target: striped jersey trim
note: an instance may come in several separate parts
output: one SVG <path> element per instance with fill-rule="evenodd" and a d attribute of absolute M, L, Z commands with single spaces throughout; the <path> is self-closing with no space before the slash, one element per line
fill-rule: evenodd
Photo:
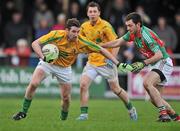
<path fill-rule="evenodd" d="M 43 44 L 46 44 L 53 41 L 57 40 L 61 40 L 64 36 L 62 36 L 54 38 L 57 33 L 57 30 L 52 37 L 47 40 L 48 41 L 43 42 Z"/>
<path fill-rule="evenodd" d="M 148 32 L 144 29 L 142 33 L 143 37 L 144 39 L 145 37 L 145 39 L 148 43 L 152 43 L 153 42 L 151 38 L 148 34 Z"/>
<path fill-rule="evenodd" d="M 96 51 L 100 51 L 100 47 L 97 45 L 89 41 L 87 41 L 80 37 L 78 37 L 80 41 L 81 41 L 90 47 L 96 50 Z"/>

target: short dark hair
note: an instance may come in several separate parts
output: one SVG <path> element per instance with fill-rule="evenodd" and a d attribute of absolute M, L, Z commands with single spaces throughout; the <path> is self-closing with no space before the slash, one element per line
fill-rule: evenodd
<path fill-rule="evenodd" d="M 137 24 L 139 21 L 141 27 L 143 23 L 141 17 L 138 13 L 134 12 L 133 12 L 131 13 L 130 13 L 126 16 L 125 21 L 128 21 L 132 19 L 133 23 Z"/>
<path fill-rule="evenodd" d="M 79 27 L 80 27 L 80 23 L 79 20 L 75 19 L 77 18 L 71 18 L 73 19 L 68 19 L 66 23 L 66 28 L 70 29 L 72 26 Z"/>
<path fill-rule="evenodd" d="M 87 5 L 86 11 L 87 10 L 88 12 L 89 7 L 97 7 L 100 12 L 101 10 L 100 5 L 97 3 L 93 1 L 91 2 Z"/>

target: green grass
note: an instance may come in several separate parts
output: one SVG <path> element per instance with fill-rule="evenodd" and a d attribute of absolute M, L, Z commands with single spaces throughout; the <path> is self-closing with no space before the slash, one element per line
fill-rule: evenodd
<path fill-rule="evenodd" d="M 134 122 L 129 120 L 129 117 L 125 108 L 122 102 L 118 100 L 90 100 L 89 107 L 89 121 L 77 121 L 75 120 L 79 113 L 79 100 L 72 100 L 69 117 L 67 121 L 60 121 L 59 117 L 60 111 L 60 100 L 56 99 L 45 99 L 35 98 L 33 101 L 27 118 L 20 121 L 13 121 L 11 118 L 13 114 L 17 112 L 20 108 L 22 103 L 22 99 L 12 98 L 6 99 L 8 98 L 0 98 L 0 131 L 59 131 L 176 131 L 180 130 L 180 123 L 175 122 L 165 123 L 159 123 L 155 121 L 157 117 L 157 111 L 149 102 L 141 101 L 133 101 L 133 103 L 136 107 L 139 115 L 138 121 Z M 170 101 L 170 103 L 176 110 L 180 112 L 180 101 Z"/>

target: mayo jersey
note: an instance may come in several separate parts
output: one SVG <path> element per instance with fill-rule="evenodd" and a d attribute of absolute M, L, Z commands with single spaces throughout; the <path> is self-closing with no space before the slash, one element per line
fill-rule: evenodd
<path fill-rule="evenodd" d="M 67 38 L 67 32 L 63 30 L 55 30 L 57 31 L 52 31 L 49 33 L 39 38 L 40 43 L 42 44 L 46 44 L 50 43 L 54 44 L 58 47 L 59 51 L 59 55 L 58 59 L 52 64 L 58 65 L 62 67 L 67 67 L 72 65 L 76 59 L 78 54 L 81 53 L 87 53 L 96 52 L 100 52 L 100 47 L 95 44 L 94 42 L 90 41 L 86 38 L 83 36 L 79 35 L 77 41 L 73 42 L 68 41 Z"/>
<path fill-rule="evenodd" d="M 123 37 L 124 40 L 127 41 L 133 41 L 136 46 L 141 53 L 143 55 L 147 58 L 152 58 L 150 57 L 154 56 L 154 53 L 160 50 L 162 52 L 163 56 L 163 58 L 165 58 L 169 57 L 168 53 L 167 53 L 165 48 L 164 46 L 164 42 L 150 29 L 144 26 L 141 27 L 141 32 L 138 36 L 134 34 L 130 34 L 130 32 L 127 32 Z"/>
<path fill-rule="evenodd" d="M 95 25 L 91 25 L 90 21 L 84 22 L 81 27 L 80 34 L 84 36 L 90 40 L 96 43 L 96 44 L 108 42 L 116 39 L 117 37 L 116 33 L 115 33 L 113 28 L 112 27 L 107 21 L 103 20 L 100 17 Z M 89 63 L 96 66 L 101 66 L 106 65 L 105 60 L 106 59 L 102 54 L 98 53 L 90 53 L 88 57 L 88 63 Z M 107 49 L 111 52 L 112 52 L 112 49 Z"/>

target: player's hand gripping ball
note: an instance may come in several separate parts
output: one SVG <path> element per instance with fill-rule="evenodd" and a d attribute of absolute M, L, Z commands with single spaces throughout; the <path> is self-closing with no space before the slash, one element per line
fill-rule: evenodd
<path fill-rule="evenodd" d="M 42 52 L 44 56 L 44 59 L 42 59 L 46 62 L 50 63 L 57 59 L 59 55 L 59 50 L 57 46 L 53 44 L 46 44 L 44 47 L 43 45 Z"/>

